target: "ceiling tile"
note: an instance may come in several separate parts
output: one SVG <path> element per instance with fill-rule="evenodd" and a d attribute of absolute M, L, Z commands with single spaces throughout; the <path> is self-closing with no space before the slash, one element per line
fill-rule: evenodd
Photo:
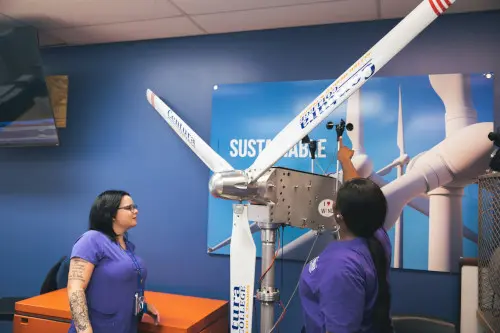
<path fill-rule="evenodd" d="M 64 40 L 69 44 L 88 44 L 139 40 L 163 38 L 184 36 L 199 35 L 205 33 L 185 17 L 172 18 L 142 21 L 112 24 L 50 30 L 46 31 L 54 37 Z"/>
<path fill-rule="evenodd" d="M 4 15 L 0 14 L 0 30 L 3 29 L 20 26 L 24 25 L 20 22 L 13 20 L 10 18 Z"/>
<path fill-rule="evenodd" d="M 423 1 L 421 0 L 380 0 L 381 4 L 381 19 L 401 18 L 407 15 Z"/>
<path fill-rule="evenodd" d="M 381 0 L 381 13 L 382 19 L 398 18 L 402 18 L 407 15 L 423 1 L 419 0 Z M 447 14 L 477 11 L 493 10 L 500 9 L 500 0 L 457 0 L 447 12 Z"/>
<path fill-rule="evenodd" d="M 266 8 L 286 6 L 336 1 L 350 1 L 348 0 L 169 0 L 181 8 L 187 15 L 204 14 L 224 12 Z"/>
<path fill-rule="evenodd" d="M 61 40 L 47 34 L 42 31 L 38 31 L 39 43 L 40 46 L 45 46 L 58 45 L 65 44 Z M 0 15 L 0 36 L 2 33 L 2 31 L 7 30 L 11 28 L 23 26 L 27 25 L 17 21 L 13 20 L 1 14 Z"/>
<path fill-rule="evenodd" d="M 373 20 L 377 18 L 377 0 L 348 0 L 350 1 L 328 2 L 305 5 L 300 5 L 243 11 L 191 16 L 197 23 L 209 33 L 221 33 L 228 32 L 280 28 L 284 27 L 326 24 L 336 22 L 345 22 L 354 21 Z"/>
<path fill-rule="evenodd" d="M 61 0 L 2 0 L 0 3 L 0 12 L 13 18 L 21 20 L 43 29 L 53 28 L 83 26 L 102 24 L 116 23 L 172 17 L 182 15 L 178 9 L 167 0 Z"/>
<path fill-rule="evenodd" d="M 448 12 L 451 13 L 468 12 L 483 11 L 496 10 L 500 9 L 500 0 L 459 0 L 450 8 Z"/>
<path fill-rule="evenodd" d="M 45 31 L 39 31 L 39 43 L 40 47 L 57 46 L 64 45 L 67 43 L 61 39 L 50 34 Z"/>
<path fill-rule="evenodd" d="M 42 1 L 32 0 L 0 0 L 0 13 L 10 17 L 12 19 L 40 28 L 44 28 L 57 27 L 56 20 L 51 19 L 51 14 L 47 14 L 54 5 L 54 0 L 46 0 Z"/>

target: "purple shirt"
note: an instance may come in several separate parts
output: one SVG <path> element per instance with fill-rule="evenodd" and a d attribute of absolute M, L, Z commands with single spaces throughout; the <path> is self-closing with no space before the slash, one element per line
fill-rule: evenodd
<path fill-rule="evenodd" d="M 73 247 L 71 258 L 79 257 L 92 263 L 96 266 L 86 289 L 86 296 L 89 313 L 89 317 L 94 333 L 137 333 L 138 320 L 134 315 L 135 295 L 138 290 L 138 274 L 131 256 L 136 247 L 127 240 L 127 251 L 123 250 L 118 243 L 113 242 L 101 232 L 91 230 L 84 233 L 76 242 Z M 134 254 L 135 258 L 141 269 L 143 281 L 147 279 L 147 270 L 142 259 Z M 76 331 L 72 320 L 69 332 L 72 333 Z"/>
<path fill-rule="evenodd" d="M 333 241 L 324 249 L 322 253 L 307 264 L 302 272 L 299 284 L 299 293 L 304 314 L 304 324 L 307 333 L 369 333 L 375 333 L 372 328 L 371 315 L 378 291 L 377 274 L 366 241 L 360 237 L 354 240 L 342 241 Z M 390 260 L 392 251 L 390 240 L 384 229 L 379 229 L 376 233 L 376 237 L 380 240 L 389 259 L 387 271 L 389 277 Z"/>

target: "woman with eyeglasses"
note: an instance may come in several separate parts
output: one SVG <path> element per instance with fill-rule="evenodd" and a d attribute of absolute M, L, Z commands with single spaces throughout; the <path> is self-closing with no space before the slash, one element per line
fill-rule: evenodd
<path fill-rule="evenodd" d="M 147 275 L 147 269 L 144 262 L 135 252 L 135 245 L 127 239 L 127 231 L 137 225 L 137 218 L 138 210 L 131 197 L 126 191 L 110 190 L 102 193 L 98 196 L 91 207 L 89 219 L 89 230 L 79 237 L 72 249 L 67 288 L 72 319 L 69 333 L 138 333 L 138 324 L 144 314 L 149 314 L 154 320 L 157 325 L 160 320 L 159 314 L 154 305 L 146 303 L 144 296 L 144 288 Z"/>

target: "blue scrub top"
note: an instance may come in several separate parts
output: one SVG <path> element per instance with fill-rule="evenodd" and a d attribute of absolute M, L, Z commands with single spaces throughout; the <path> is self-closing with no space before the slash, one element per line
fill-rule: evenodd
<path fill-rule="evenodd" d="M 368 248 L 367 241 L 361 237 L 352 240 L 331 242 L 319 256 L 310 261 L 301 274 L 299 285 L 299 293 L 303 309 L 305 329 L 307 333 L 350 333 L 354 332 L 361 333 L 374 333 L 371 317 L 378 290 L 378 283 L 376 270 Z M 387 277 L 389 273 L 392 249 L 389 237 L 384 229 L 379 229 L 375 235 L 382 245 L 388 258 Z"/>
<path fill-rule="evenodd" d="M 98 231 L 91 230 L 84 233 L 75 243 L 70 258 L 79 257 L 93 263 L 95 267 L 90 281 L 86 290 L 86 295 L 91 325 L 94 333 L 137 333 L 138 318 L 134 315 L 135 305 L 135 295 L 138 290 L 138 274 L 135 265 L 129 253 L 134 255 L 140 267 L 143 281 L 147 279 L 147 270 L 143 260 L 135 254 L 135 245 L 128 241 L 127 246 L 128 253 L 121 248 L 119 244 L 113 242 L 105 235 Z M 69 333 L 77 333 L 72 320 Z"/>

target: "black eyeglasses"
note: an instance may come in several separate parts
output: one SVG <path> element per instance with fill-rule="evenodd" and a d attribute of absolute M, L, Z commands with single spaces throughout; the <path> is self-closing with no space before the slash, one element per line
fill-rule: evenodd
<path fill-rule="evenodd" d="M 132 205 L 128 205 L 123 207 L 119 207 L 118 209 L 123 209 L 131 211 L 131 212 L 139 208 L 138 207 L 136 204 L 130 204 Z"/>

